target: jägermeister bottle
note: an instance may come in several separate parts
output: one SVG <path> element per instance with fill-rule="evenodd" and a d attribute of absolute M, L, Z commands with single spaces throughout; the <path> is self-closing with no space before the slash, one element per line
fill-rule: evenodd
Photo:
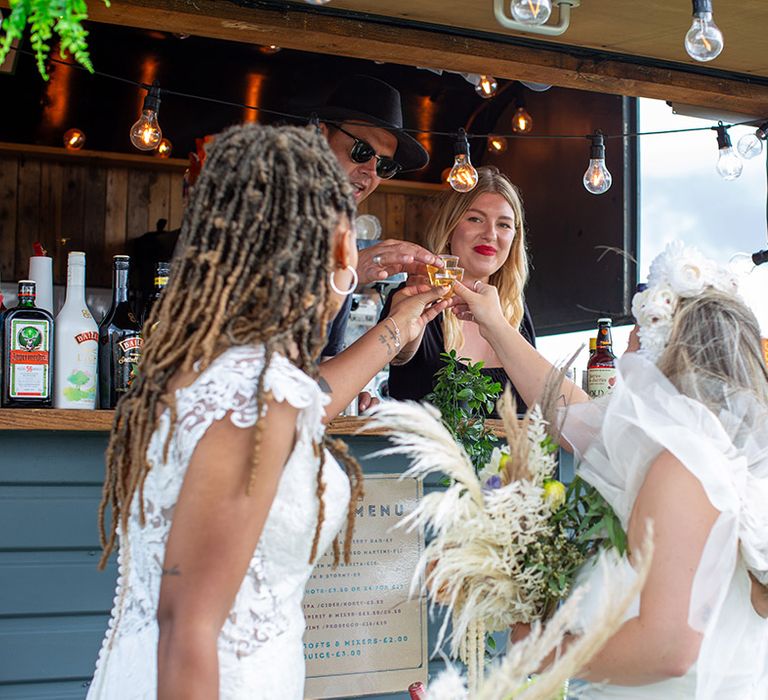
<path fill-rule="evenodd" d="M 35 306 L 35 281 L 23 280 L 19 282 L 18 305 L 14 308 L 7 310 L 3 317 L 3 381 L 2 406 L 18 408 L 46 408 L 52 405 L 53 385 L 54 320 L 49 312 Z"/>
<path fill-rule="evenodd" d="M 115 255 L 113 265 L 113 294 L 112 305 L 99 326 L 99 406 L 103 409 L 110 409 L 115 407 L 120 397 L 126 393 L 138 370 L 143 343 L 141 328 L 128 300 L 129 255 Z"/>
<path fill-rule="evenodd" d="M 589 359 L 587 373 L 588 393 L 591 398 L 599 398 L 612 390 L 616 380 L 616 358 L 612 350 L 611 327 L 612 323 L 610 318 L 600 318 L 598 322 L 598 331 L 595 351 Z"/>

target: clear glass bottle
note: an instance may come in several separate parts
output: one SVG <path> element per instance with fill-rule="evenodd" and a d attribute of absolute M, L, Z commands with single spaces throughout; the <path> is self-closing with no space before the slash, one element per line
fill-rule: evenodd
<path fill-rule="evenodd" d="M 85 252 L 70 252 L 68 256 L 68 267 L 66 297 L 64 305 L 56 318 L 55 335 L 56 345 L 54 406 L 58 408 L 71 409 L 95 409 L 98 379 L 97 369 L 99 332 L 98 326 L 88 308 L 85 299 Z"/>
<path fill-rule="evenodd" d="M 143 343 L 141 328 L 128 300 L 128 281 L 130 258 L 125 255 L 115 255 L 113 266 L 113 303 L 99 326 L 99 406 L 103 409 L 110 409 L 115 407 L 120 397 L 126 393 L 138 370 Z"/>
<path fill-rule="evenodd" d="M 54 320 L 49 312 L 35 306 L 36 290 L 35 281 L 22 279 L 19 283 L 18 306 L 6 311 L 2 318 L 3 332 L 3 379 L 2 406 L 16 408 L 48 408 L 52 406 L 53 389 Z"/>

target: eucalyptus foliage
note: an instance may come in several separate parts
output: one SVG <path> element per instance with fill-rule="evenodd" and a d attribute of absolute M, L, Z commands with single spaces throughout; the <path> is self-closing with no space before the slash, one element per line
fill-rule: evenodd
<path fill-rule="evenodd" d="M 9 0 L 10 12 L 3 20 L 0 38 L 0 65 L 4 61 L 14 41 L 22 38 L 27 24 L 30 28 L 30 41 L 35 54 L 40 74 L 46 81 L 49 77 L 45 65 L 50 52 L 50 43 L 54 33 L 58 35 L 60 56 L 65 59 L 68 52 L 84 67 L 92 73 L 94 69 L 88 52 L 87 37 L 88 33 L 81 23 L 88 18 L 86 0 Z M 109 7 L 109 0 L 102 0 Z"/>

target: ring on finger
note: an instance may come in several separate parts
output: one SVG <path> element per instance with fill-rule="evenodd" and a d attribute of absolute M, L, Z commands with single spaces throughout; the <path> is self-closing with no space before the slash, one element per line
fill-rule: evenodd
<path fill-rule="evenodd" d="M 481 283 L 480 280 L 476 280 L 473 285 L 473 291 L 477 292 L 478 291 L 478 287 Z"/>
<path fill-rule="evenodd" d="M 373 256 L 372 261 L 376 266 L 382 266 L 382 256 L 379 254 Z"/>

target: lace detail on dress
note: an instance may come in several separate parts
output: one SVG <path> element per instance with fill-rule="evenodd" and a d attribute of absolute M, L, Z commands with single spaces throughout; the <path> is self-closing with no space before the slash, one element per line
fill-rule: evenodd
<path fill-rule="evenodd" d="M 314 445 L 322 440 L 324 408 L 331 400 L 320 389 L 316 382 L 280 355 L 273 355 L 264 378 L 264 388 L 276 401 L 285 401 L 298 409 L 296 443 L 287 463 L 261 537 L 218 639 L 220 665 L 230 656 L 236 661 L 261 655 L 259 675 L 265 677 L 292 663 L 290 673 L 300 673 L 303 620 L 300 601 L 311 570 L 308 560 L 318 509 L 315 484 L 319 460 Z M 125 649 L 144 635 L 157 635 L 156 617 L 166 544 L 184 475 L 197 445 L 213 422 L 228 417 L 236 427 L 247 428 L 256 424 L 256 390 L 264 359 L 263 347 L 246 346 L 229 349 L 208 366 L 191 385 L 176 391 L 177 420 L 170 438 L 167 462 L 163 460 L 163 451 L 170 427 L 170 411 L 162 413 L 146 454 L 151 468 L 144 485 L 145 527 L 140 526 L 138 498 L 132 502 L 127 532 L 120 532 L 119 575 L 112 617 L 97 664 L 92 697 L 111 697 L 125 661 L 121 656 L 121 640 L 129 636 Z M 342 523 L 349 495 L 347 480 L 331 456 L 326 453 L 326 521 L 321 539 L 321 549 L 327 548 Z M 151 652 L 145 663 L 155 663 L 156 647 Z M 239 683 L 221 676 L 222 692 L 228 683 Z M 98 677 L 102 666 L 107 679 Z M 104 684 L 103 694 L 95 688 Z M 132 658 L 130 664 L 144 663 Z"/>

